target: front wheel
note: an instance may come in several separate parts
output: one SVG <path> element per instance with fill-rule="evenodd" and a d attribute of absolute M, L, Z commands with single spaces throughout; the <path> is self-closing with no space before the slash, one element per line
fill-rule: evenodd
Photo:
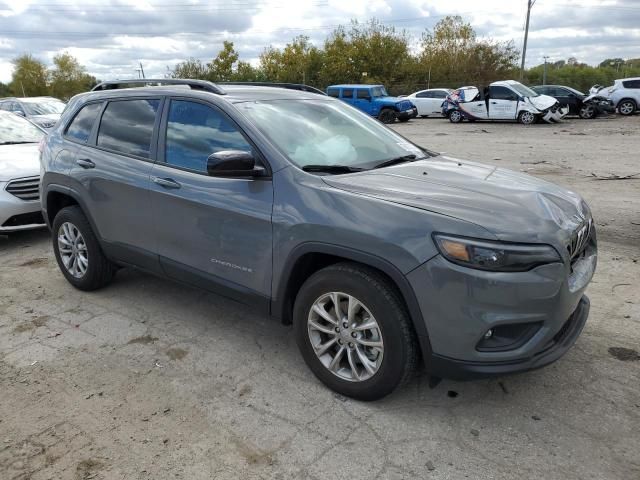
<path fill-rule="evenodd" d="M 591 119 L 595 118 L 596 114 L 596 110 L 593 104 L 583 104 L 580 108 L 579 113 L 579 117 L 583 119 Z"/>
<path fill-rule="evenodd" d="M 527 111 L 523 111 L 518 115 L 518 120 L 521 124 L 526 125 L 530 125 L 536 122 L 536 116 L 534 113 Z"/>
<path fill-rule="evenodd" d="M 458 110 L 451 110 L 448 115 L 449 121 L 452 123 L 458 123 L 462 122 L 463 118 L 462 113 Z"/>
<path fill-rule="evenodd" d="M 395 112 L 391 109 L 383 109 L 379 114 L 378 118 L 382 123 L 389 124 L 394 123 L 394 122 L 396 118 Z"/>
<path fill-rule="evenodd" d="M 93 231 L 89 222 L 79 206 L 70 206 L 64 208 L 57 213 L 52 225 L 52 237 L 54 254 L 60 269 L 67 280 L 76 288 L 87 291 L 95 290 L 109 284 L 116 270 L 116 266 L 106 258 Z"/>
<path fill-rule="evenodd" d="M 417 342 L 405 307 L 392 285 L 375 270 L 352 263 L 340 263 L 323 269 L 312 275 L 302 286 L 295 301 L 294 312 L 294 331 L 296 340 L 305 362 L 313 372 L 326 386 L 343 395 L 366 401 L 377 400 L 387 395 L 411 378 L 418 361 Z"/>
<path fill-rule="evenodd" d="M 634 101 L 632 100 L 624 100 L 618 105 L 618 109 L 621 115 L 627 116 L 633 114 L 637 107 Z"/>

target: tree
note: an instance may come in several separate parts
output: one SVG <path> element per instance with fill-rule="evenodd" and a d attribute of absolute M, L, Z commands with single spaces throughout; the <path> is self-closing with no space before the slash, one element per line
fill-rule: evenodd
<path fill-rule="evenodd" d="M 319 85 L 319 75 L 323 65 L 323 52 L 311 44 L 308 37 L 304 36 L 298 36 L 285 46 L 282 51 L 276 49 L 270 46 L 265 49 L 260 57 L 260 68 L 269 81 L 278 82 L 305 83 L 303 84 Z"/>
<path fill-rule="evenodd" d="M 2 82 L 0 82 L 0 98 L 3 97 L 7 97 L 12 95 L 9 85 Z"/>
<path fill-rule="evenodd" d="M 48 94 L 47 75 L 47 69 L 44 63 L 36 59 L 30 54 L 24 54 L 14 59 L 12 62 L 14 66 L 10 88 L 14 95 L 21 96 L 39 96 Z"/>
<path fill-rule="evenodd" d="M 207 67 L 198 59 L 191 57 L 184 61 L 177 64 L 168 76 L 171 78 L 202 79 L 207 78 Z"/>
<path fill-rule="evenodd" d="M 217 82 L 229 81 L 233 79 L 234 65 L 238 60 L 239 54 L 235 51 L 233 42 L 225 41 L 223 43 L 223 48 L 211 62 L 207 64 L 207 69 L 206 78 L 212 81 Z"/>
<path fill-rule="evenodd" d="M 65 52 L 55 56 L 53 60 L 54 66 L 48 73 L 51 95 L 62 99 L 67 100 L 78 93 L 90 90 L 96 83 L 96 79 L 86 73 L 85 68 L 79 64 L 78 60 L 67 52 Z"/>
<path fill-rule="evenodd" d="M 456 87 L 466 84 L 474 84 L 481 85 L 512 76 L 516 69 L 519 54 L 512 42 L 496 42 L 492 40 L 478 40 L 472 27 L 459 16 L 448 16 L 437 23 L 433 30 L 425 32 L 422 38 L 422 52 L 420 56 L 420 61 L 423 71 L 431 71 L 431 84 L 443 86 Z"/>

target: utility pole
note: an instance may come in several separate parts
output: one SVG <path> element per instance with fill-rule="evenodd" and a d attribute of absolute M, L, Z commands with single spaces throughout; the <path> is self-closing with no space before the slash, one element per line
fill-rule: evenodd
<path fill-rule="evenodd" d="M 527 0 L 528 3 L 527 10 L 525 29 L 525 33 L 522 54 L 521 68 L 520 75 L 520 80 L 523 80 L 527 47 L 528 35 L 530 19 L 530 15 L 531 9 L 535 3 L 536 0 Z"/>
<path fill-rule="evenodd" d="M 547 73 L 547 59 L 549 58 L 548 56 L 543 56 L 544 60 L 543 79 L 543 85 L 546 85 Z"/>
<path fill-rule="evenodd" d="M 139 62 L 140 70 L 143 80 L 144 79 L 146 78 L 144 72 L 143 67 L 141 62 Z"/>

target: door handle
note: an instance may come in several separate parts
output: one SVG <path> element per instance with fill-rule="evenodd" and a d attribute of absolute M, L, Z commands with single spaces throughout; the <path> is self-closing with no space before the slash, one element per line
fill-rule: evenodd
<path fill-rule="evenodd" d="M 497 102 L 495 101 L 490 102 L 493 104 L 497 104 Z"/>
<path fill-rule="evenodd" d="M 157 184 L 165 188 L 176 189 L 177 189 L 181 188 L 181 184 L 174 180 L 170 178 L 169 178 L 152 177 L 152 181 Z"/>
<path fill-rule="evenodd" d="M 95 168 L 95 163 L 89 159 L 79 159 L 75 162 L 83 168 L 88 169 Z"/>

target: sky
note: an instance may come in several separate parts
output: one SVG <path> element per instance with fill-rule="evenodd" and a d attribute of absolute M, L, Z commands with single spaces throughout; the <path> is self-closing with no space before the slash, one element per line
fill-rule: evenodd
<path fill-rule="evenodd" d="M 447 15 L 459 14 L 473 26 L 478 36 L 503 41 L 513 40 L 518 49 L 522 46 L 527 0 L 193 0 L 120 0 L 95 2 L 91 0 L 0 0 L 0 82 L 11 80 L 13 58 L 27 52 L 50 65 L 55 54 L 66 51 L 77 57 L 89 73 L 102 80 L 138 78 L 138 62 L 142 63 L 147 78 L 161 77 L 177 63 L 189 57 L 209 61 L 218 53 L 224 40 L 233 41 L 241 59 L 256 64 L 260 54 L 266 46 L 282 47 L 296 35 L 307 35 L 318 47 L 337 25 L 347 25 L 352 18 L 363 22 L 374 17 L 383 23 L 407 31 L 418 45 L 421 34 Z M 640 58 L 640 0 L 535 0 L 532 10 L 526 65 L 533 66 L 542 63 L 545 55 L 551 62 L 572 57 L 594 66 L 605 58 Z"/>

